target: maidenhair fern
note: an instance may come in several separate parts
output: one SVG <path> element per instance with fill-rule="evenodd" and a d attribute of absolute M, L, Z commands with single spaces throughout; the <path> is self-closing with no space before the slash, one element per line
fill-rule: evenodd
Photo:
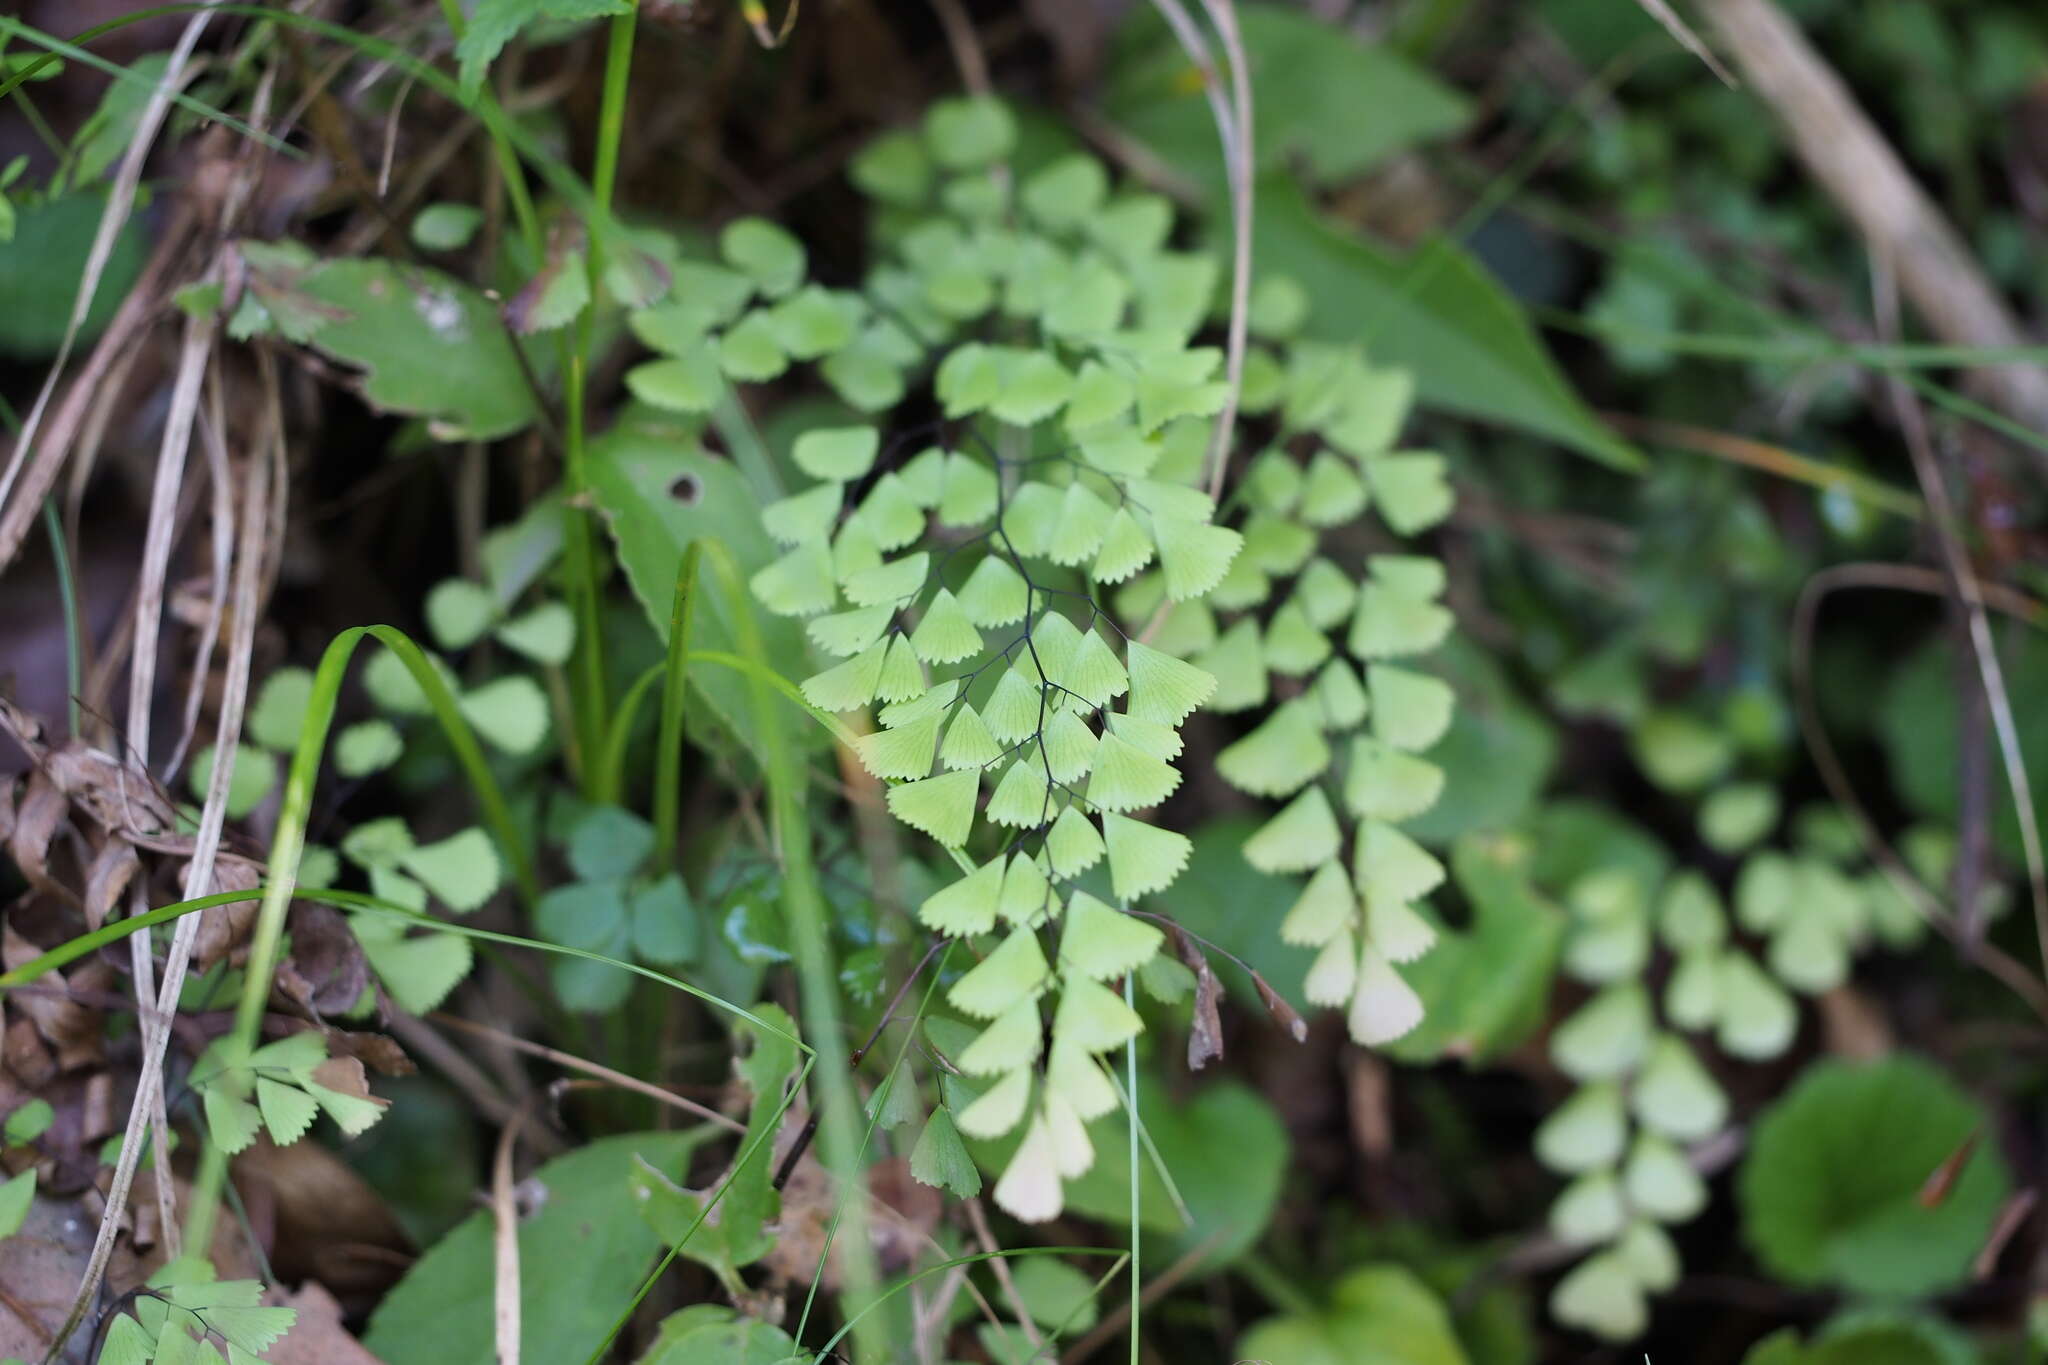
<path fill-rule="evenodd" d="M 1169 605 L 1152 575 L 1132 583 L 1118 599 L 1126 619 L 1157 621 L 1157 641 L 1225 681 L 1207 705 L 1218 712 L 1253 712 L 1258 723 L 1216 756 L 1221 776 L 1243 791 L 1286 803 L 1244 843 L 1244 857 L 1264 872 L 1304 878 L 1277 931 L 1285 941 L 1318 950 L 1303 987 L 1311 1004 L 1345 1008 L 1352 1038 L 1371 1046 L 1399 1038 L 1421 1021 L 1423 1004 L 1397 970 L 1431 948 L 1436 933 L 1412 906 L 1444 881 L 1443 865 L 1397 826 L 1433 806 L 1443 786 L 1443 772 L 1421 755 L 1446 732 L 1454 703 L 1449 685 L 1405 662 L 1440 645 L 1452 626 L 1441 563 L 1397 544 L 1373 545 L 1359 520 L 1369 507 L 1392 536 L 1411 536 L 1441 521 L 1452 504 L 1441 455 L 1393 450 L 1411 395 L 1406 375 L 1370 368 L 1357 350 L 1304 342 L 1285 345 L 1307 311 L 1298 287 L 1271 280 L 1256 293 L 1251 325 L 1277 346 L 1252 352 L 1243 409 L 1272 441 L 1245 469 L 1237 491 L 1244 549 L 1205 602 Z"/>
<path fill-rule="evenodd" d="M 1563 968 L 1595 993 L 1550 1034 L 1550 1058 L 1579 1087 L 1536 1131 L 1538 1159 L 1569 1180 L 1549 1211 L 1552 1235 L 1588 1254 L 1556 1284 L 1550 1307 L 1559 1320 L 1614 1339 L 1635 1338 L 1647 1325 L 1647 1297 L 1677 1283 L 1681 1259 L 1664 1227 L 1689 1221 L 1705 1209 L 1709 1190 L 1691 1155 L 1725 1129 L 1731 1112 L 1727 1095 L 1699 1054 L 1705 1041 L 1740 1063 L 1770 1060 L 1792 1045 L 1800 1018 L 1791 990 L 1814 995 L 1843 984 L 1851 955 L 1875 943 L 1907 948 L 1921 935 L 1923 923 L 1877 871 L 1860 869 L 1857 841 L 1836 813 L 1818 807 L 1801 813 L 1790 848 L 1756 847 L 1777 822 L 1777 810 L 1732 819 L 1728 792 L 1743 799 L 1743 784 L 1728 784 L 1705 797 L 1702 831 L 1723 854 L 1746 854 L 1733 883 L 1733 915 L 1714 884 L 1694 869 L 1671 872 L 1653 842 L 1611 818 L 1562 805 L 1545 814 L 1553 844 L 1589 846 L 1582 864 L 1568 868 L 1561 892 L 1572 917 Z M 1924 874 L 1940 879 L 1943 840 L 1923 829 L 1906 841 Z M 1661 946 L 1669 964 L 1659 991 L 1650 985 Z M 1761 959 L 1736 939 L 1738 930 L 1763 940 Z"/>
<path fill-rule="evenodd" d="M 1391 449 L 1407 403 L 1406 379 L 1367 368 L 1354 350 L 1285 343 L 1307 307 L 1299 287 L 1269 283 L 1256 293 L 1252 323 L 1277 346 L 1254 348 L 1245 371 L 1244 411 L 1270 415 L 1272 450 L 1243 466 L 1223 519 L 1214 420 L 1228 398 L 1221 349 L 1196 342 L 1215 306 L 1219 271 L 1211 257 L 1172 248 L 1173 212 L 1160 196 L 1120 189 L 1092 157 L 1071 155 L 1020 180 L 1006 163 L 1015 130 L 999 102 L 974 98 L 935 105 L 920 131 L 885 135 L 855 160 L 853 178 L 876 202 L 881 255 L 857 291 L 808 285 L 802 245 L 771 223 L 743 219 L 720 234 L 717 261 L 679 261 L 670 300 L 631 316 L 634 333 L 660 355 L 627 375 L 642 401 L 690 414 L 712 411 L 730 384 L 770 380 L 808 363 L 854 411 L 887 416 L 809 428 L 788 452 L 807 482 L 763 508 L 763 525 L 782 553 L 753 576 L 752 591 L 770 611 L 802 619 L 823 664 L 801 686 L 815 707 L 874 715 L 856 748 L 897 818 L 954 852 L 962 874 L 918 906 L 920 922 L 978 951 L 946 997 L 976 1027 L 950 1055 L 969 1084 L 948 1087 L 943 1132 L 985 1140 L 1021 1132 L 994 1197 L 1020 1219 L 1049 1219 L 1095 1156 L 1086 1126 L 1120 1102 L 1101 1059 L 1141 1031 L 1140 1016 L 1110 984 L 1154 962 L 1165 934 L 1132 905 L 1171 886 L 1189 858 L 1189 839 L 1148 817 L 1180 787 L 1181 727 L 1196 710 L 1261 711 L 1261 721 L 1217 759 L 1226 778 L 1254 794 L 1291 799 L 1245 850 L 1259 867 L 1310 874 L 1295 912 L 1274 906 L 1275 931 L 1324 948 L 1309 994 L 1348 1007 L 1358 1037 L 1381 1042 L 1412 1026 L 1421 1008 L 1392 965 L 1428 949 L 1431 933 L 1410 907 L 1442 878 L 1439 864 L 1395 826 L 1432 803 L 1442 776 L 1420 756 L 1449 723 L 1449 688 L 1397 661 L 1433 648 L 1448 628 L 1441 567 L 1426 557 L 1318 542 L 1372 506 L 1396 537 L 1426 529 L 1450 506 L 1441 458 Z M 898 412 L 928 391 L 938 420 Z"/>

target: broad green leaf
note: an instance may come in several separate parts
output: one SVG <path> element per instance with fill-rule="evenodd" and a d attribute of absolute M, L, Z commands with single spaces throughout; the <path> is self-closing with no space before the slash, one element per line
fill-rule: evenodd
<path fill-rule="evenodd" d="M 406 934 L 391 922 L 375 915 L 352 916 L 351 923 L 366 958 L 391 997 L 409 1014 L 424 1014 L 438 1007 L 455 985 L 466 977 L 473 962 L 470 940 L 451 933 Z"/>
<path fill-rule="evenodd" d="M 1351 1271 L 1337 1281 L 1327 1306 L 1311 1313 L 1276 1316 L 1258 1322 L 1238 1340 L 1232 1358 L 1305 1365 L 1470 1365 L 1444 1302 L 1410 1270 L 1396 1265 L 1369 1265 Z"/>
<path fill-rule="evenodd" d="M 782 1328 L 758 1319 L 742 1317 L 722 1305 L 695 1304 L 666 1318 L 654 1343 L 636 1365 L 779 1365 L 801 1357 L 797 1344 Z"/>
<path fill-rule="evenodd" d="M 1758 1122 L 1736 1186 L 1747 1240 L 1769 1271 L 1799 1286 L 1830 1284 L 1872 1297 L 1917 1297 L 1962 1284 L 2009 1188 L 2009 1177 L 1995 1141 L 1972 1145 L 1974 1136 L 1993 1131 L 1983 1110 L 1930 1064 L 1907 1054 L 1872 1063 L 1818 1062 Z M 1922 1199 L 1931 1176 L 1960 1151 L 1963 1163 L 1937 1200 Z"/>
<path fill-rule="evenodd" d="M 682 1177 L 690 1152 L 716 1130 L 702 1128 L 601 1138 L 541 1167 L 534 1177 L 547 1194 L 518 1228 L 522 1265 L 547 1268 L 547 1274 L 521 1276 L 522 1345 L 533 1360 L 582 1360 L 595 1351 L 631 1298 L 641 1276 L 661 1246 L 658 1236 L 636 1213 L 628 1176 L 636 1153 L 670 1177 Z M 365 1348 L 388 1365 L 490 1365 L 494 1360 L 492 1321 L 495 1282 L 491 1215 L 477 1212 L 419 1259 L 380 1304 L 364 1337 Z"/>
<path fill-rule="evenodd" d="M 654 881 L 635 886 L 628 897 L 632 946 L 636 957 L 660 965 L 684 964 L 694 960 L 698 951 L 698 912 L 680 875 L 672 872 Z"/>
<path fill-rule="evenodd" d="M 743 574 L 753 574 L 771 562 L 775 549 L 759 525 L 758 501 L 729 461 L 710 456 L 700 448 L 623 430 L 594 441 L 587 455 L 592 493 L 608 522 L 626 578 L 657 636 L 665 641 L 670 625 L 677 573 L 683 548 L 698 537 L 715 537 L 731 552 Z M 709 573 L 703 576 L 692 631 L 691 648 L 739 653 L 741 612 L 751 615 L 771 668 L 789 678 L 802 678 L 810 671 L 802 630 L 794 622 L 757 612 L 749 602 L 733 600 Z M 757 752 L 755 682 L 731 669 L 693 664 L 689 681 L 711 704 L 687 708 L 686 717 L 693 735 L 713 733 L 712 716 L 750 752 Z M 820 727 L 802 724 L 785 726 L 791 741 L 807 749 L 828 740 Z"/>
<path fill-rule="evenodd" d="M 1403 257 L 1329 223 L 1294 178 L 1277 174 L 1262 178 L 1257 190 L 1254 247 L 1259 272 L 1283 272 L 1299 281 L 1316 304 L 1304 329 L 1307 335 L 1342 342 L 1365 340 L 1379 363 L 1413 372 L 1421 401 L 1459 414 L 1508 425 L 1564 444 L 1603 463 L 1630 470 L 1642 467 L 1641 455 L 1599 423 L 1572 391 L 1513 300 L 1462 247 L 1438 239 Z"/>
<path fill-rule="evenodd" d="M 414 264 L 378 259 L 343 259 L 324 262 L 290 279 L 283 287 L 316 321 L 307 339 L 317 351 L 360 370 L 364 397 L 378 409 L 423 417 L 438 440 L 489 440 L 521 430 L 536 419 L 534 397 L 494 304 L 476 290 L 440 272 Z"/>

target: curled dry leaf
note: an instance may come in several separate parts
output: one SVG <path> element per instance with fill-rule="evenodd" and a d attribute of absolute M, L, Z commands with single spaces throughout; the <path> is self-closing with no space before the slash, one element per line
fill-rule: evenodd
<path fill-rule="evenodd" d="M 110 839 L 101 846 L 88 867 L 84 900 L 84 910 L 88 929 L 100 928 L 127 889 L 140 868 L 140 860 L 132 845 L 123 840 Z"/>
<path fill-rule="evenodd" d="M 1202 1069 L 1209 1061 L 1223 1058 L 1224 1049 L 1220 1011 L 1221 985 L 1206 956 L 1192 938 L 1175 926 L 1169 925 L 1170 936 L 1182 961 L 1195 974 L 1196 986 L 1187 1049 L 1187 1064 L 1192 1071 Z"/>

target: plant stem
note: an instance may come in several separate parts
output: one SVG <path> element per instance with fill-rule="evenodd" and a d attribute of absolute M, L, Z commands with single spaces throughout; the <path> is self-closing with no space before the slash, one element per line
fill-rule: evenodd
<path fill-rule="evenodd" d="M 880 1279 L 868 1232 L 865 1172 L 861 1164 L 859 1107 L 855 1099 L 841 1015 L 828 918 L 812 853 L 805 774 L 792 755 L 778 705 L 764 681 L 750 677 L 764 772 L 769 790 L 772 832 L 783 870 L 783 899 L 798 971 L 803 1030 L 815 1050 L 821 1103 L 820 1145 L 826 1166 L 848 1189 L 842 1225 L 844 1286 L 841 1305 L 856 1322 L 856 1357 L 872 1363 L 891 1359 L 891 1351 L 883 1319 L 859 1315 L 874 1301 Z M 699 540 L 732 605 L 743 653 L 765 664 L 765 650 L 743 576 L 729 551 L 717 540 Z"/>
<path fill-rule="evenodd" d="M 656 774 L 653 800 L 656 870 L 664 874 L 673 868 L 678 831 L 683 733 L 687 683 L 687 650 L 695 604 L 700 548 L 694 541 L 685 551 L 680 564 L 673 599 L 656 756 Z"/>

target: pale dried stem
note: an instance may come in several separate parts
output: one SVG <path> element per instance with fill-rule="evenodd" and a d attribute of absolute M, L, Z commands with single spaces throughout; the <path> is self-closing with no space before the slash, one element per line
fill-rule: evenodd
<path fill-rule="evenodd" d="M 1701 6 L 1753 89 L 1785 125 L 1807 171 L 1854 221 L 1873 254 L 1893 264 L 1901 287 L 1931 332 L 1948 343 L 2001 348 L 2025 343 L 2025 335 L 1956 232 L 1854 100 L 1841 80 L 1772 0 L 1701 0 Z M 2037 366 L 1984 366 L 1973 373 L 1973 386 L 2014 419 L 2034 429 L 2048 429 L 2048 372 Z"/>
<path fill-rule="evenodd" d="M 492 1199 L 495 1269 L 493 1287 L 495 1349 L 498 1365 L 518 1365 L 521 1348 L 521 1267 L 518 1234 L 518 1222 L 513 1175 L 513 1155 L 517 1139 L 528 1118 L 528 1106 L 521 1106 L 501 1131 L 493 1162 Z"/>
<path fill-rule="evenodd" d="M 1045 1343 L 1016 1285 L 1006 1260 L 1000 1253 L 1000 1247 L 993 1234 L 979 1199 L 967 1198 L 963 1203 L 975 1239 L 988 1258 L 988 1264 L 1015 1316 L 1017 1325 L 1034 1349 L 1042 1349 Z"/>

